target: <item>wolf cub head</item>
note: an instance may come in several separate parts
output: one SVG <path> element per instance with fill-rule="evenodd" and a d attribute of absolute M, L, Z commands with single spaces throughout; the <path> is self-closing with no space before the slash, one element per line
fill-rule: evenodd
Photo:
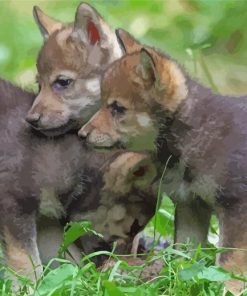
<path fill-rule="evenodd" d="M 85 251 L 100 248 L 103 243 L 110 245 L 114 241 L 118 243 L 117 250 L 123 252 L 129 252 L 134 236 L 145 227 L 150 218 L 154 215 L 156 202 L 156 195 L 153 183 L 157 173 L 151 157 L 147 153 L 121 152 L 121 154 L 118 153 L 111 158 L 110 162 L 101 168 L 103 179 L 99 200 L 93 202 L 91 209 L 85 208 L 86 200 L 71 210 L 71 220 L 91 220 L 95 230 L 103 235 L 103 241 L 95 237 L 95 240 L 87 237 L 82 237 L 80 242 Z M 93 198 L 88 196 L 91 202 Z"/>
<path fill-rule="evenodd" d="M 40 90 L 26 118 L 27 121 L 35 128 L 49 135 L 61 134 L 73 128 L 79 127 L 84 123 L 95 113 L 99 106 L 100 96 L 100 76 L 103 69 L 110 63 L 121 56 L 122 52 L 116 38 L 115 34 L 95 9 L 85 3 L 78 5 L 74 23 L 70 24 L 64 24 L 44 14 L 38 7 L 34 7 L 34 17 L 44 38 L 44 43 L 39 53 L 37 61 L 37 69 L 38 71 L 37 80 Z"/>
<path fill-rule="evenodd" d="M 172 114 L 176 111 L 181 102 L 186 98 L 187 94 L 186 79 L 180 68 L 174 61 L 167 57 L 148 47 L 144 47 L 139 43 L 128 33 L 122 30 L 118 30 L 117 35 L 126 53 L 126 55 L 112 64 L 107 70 L 103 76 L 101 87 L 102 97 L 102 107 L 79 132 L 79 136 L 87 137 L 87 141 L 96 146 L 111 147 L 118 143 L 134 150 L 154 149 L 154 141 L 158 133 L 158 126 L 155 120 L 164 112 Z"/>

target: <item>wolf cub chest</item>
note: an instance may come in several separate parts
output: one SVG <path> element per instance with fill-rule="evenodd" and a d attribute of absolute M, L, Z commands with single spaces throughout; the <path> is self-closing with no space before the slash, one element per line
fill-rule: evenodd
<path fill-rule="evenodd" d="M 50 187 L 43 187 L 42 189 L 41 187 L 40 197 L 39 212 L 42 216 L 46 216 L 52 218 L 60 219 L 65 213 L 64 207 L 61 202 L 55 188 Z"/>
<path fill-rule="evenodd" d="M 164 173 L 164 176 L 162 184 L 164 192 L 166 192 L 169 197 L 176 203 L 181 202 L 185 203 L 189 202 L 196 197 L 199 197 L 207 203 L 213 206 L 215 197 L 216 191 L 218 187 L 213 177 L 205 174 L 200 174 L 200 173 L 193 177 L 188 180 L 186 175 L 188 174 L 189 169 L 184 162 L 180 160 L 179 162 L 175 164 L 172 168 L 168 168 Z"/>

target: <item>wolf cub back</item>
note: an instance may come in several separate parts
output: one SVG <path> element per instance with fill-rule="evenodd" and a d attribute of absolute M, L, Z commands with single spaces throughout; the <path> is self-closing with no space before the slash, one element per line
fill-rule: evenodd
<path fill-rule="evenodd" d="M 0 79 L 0 102 L 1 106 L 0 121 L 1 137 L 0 156 L 0 188 L 1 192 L 0 203 L 0 226 L 7 263 L 16 270 L 29 275 L 33 275 L 33 267 L 29 257 L 30 255 L 36 267 L 37 275 L 42 272 L 41 262 L 37 242 L 36 220 L 41 216 L 58 219 L 63 217 L 74 220 L 80 218 L 91 219 L 96 229 L 104 235 L 103 241 L 110 242 L 120 240 L 122 244 L 128 244 L 133 237 L 145 224 L 154 212 L 155 199 L 152 190 L 148 190 L 156 174 L 155 168 L 148 155 L 121 151 L 105 154 L 88 151 L 83 144 L 75 134 L 70 134 L 54 139 L 49 139 L 43 136 L 35 134 L 25 123 L 24 117 L 32 102 L 33 95 L 25 92 Z M 86 251 L 93 251 L 89 247 L 85 245 Z M 116 178 L 115 183 L 111 183 L 112 177 Z M 142 182 L 143 177 L 146 182 Z"/>

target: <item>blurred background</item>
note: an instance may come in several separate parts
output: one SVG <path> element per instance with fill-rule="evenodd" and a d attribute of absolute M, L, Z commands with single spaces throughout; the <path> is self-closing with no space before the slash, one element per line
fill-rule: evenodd
<path fill-rule="evenodd" d="M 243 0 L 110 0 L 102 0 L 98 1 L 92 0 L 87 2 L 94 6 L 113 27 L 123 27 L 143 42 L 162 49 L 183 64 L 193 77 L 214 89 L 215 91 L 226 94 L 242 94 L 247 93 L 247 1 Z M 80 1 L 73 0 L 67 1 L 39 1 L 1 0 L 0 5 L 0 76 L 10 80 L 26 88 L 35 88 L 35 60 L 39 49 L 43 41 L 32 15 L 32 6 L 37 5 L 48 14 L 65 22 L 73 21 L 76 8 Z"/>

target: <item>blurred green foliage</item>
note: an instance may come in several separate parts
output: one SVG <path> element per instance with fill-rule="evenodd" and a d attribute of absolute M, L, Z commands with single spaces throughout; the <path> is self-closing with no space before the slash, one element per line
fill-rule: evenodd
<path fill-rule="evenodd" d="M 159 48 L 165 51 L 184 65 L 193 76 L 223 93 L 244 94 L 247 90 L 247 31 L 246 27 L 247 21 L 247 1 L 243 0 L 119 0 L 98 1 L 92 0 L 87 2 L 94 6 L 113 27 L 122 27 L 128 30 L 143 42 Z M 66 21 L 73 21 L 76 8 L 80 1 L 75 0 L 65 1 L 32 1 L 9 0 L 0 2 L 0 76 L 4 77 L 24 86 L 29 86 L 35 81 L 35 61 L 37 53 L 42 43 L 42 38 L 32 16 L 32 7 L 37 4 L 48 14 L 60 20 Z"/>

